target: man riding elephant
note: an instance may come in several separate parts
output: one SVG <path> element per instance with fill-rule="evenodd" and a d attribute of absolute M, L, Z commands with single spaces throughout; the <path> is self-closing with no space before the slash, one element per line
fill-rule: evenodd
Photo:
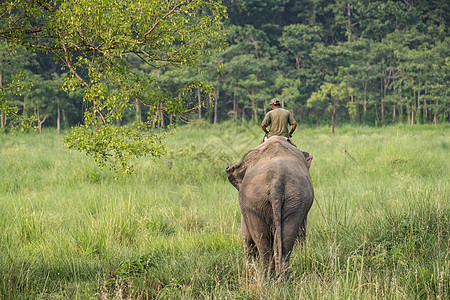
<path fill-rule="evenodd" d="M 263 141 L 264 142 L 269 138 L 273 136 L 280 136 L 285 138 L 289 142 L 294 145 L 295 145 L 291 140 L 293 132 L 296 130 L 297 124 L 292 115 L 288 110 L 281 108 L 280 100 L 276 98 L 271 100 L 271 104 L 272 110 L 267 113 L 261 125 L 262 129 L 265 133 Z M 305 156 L 307 163 L 308 169 L 310 166 L 313 158 L 312 154 L 307 152 L 303 152 Z M 289 131 L 289 124 L 292 127 Z M 270 126 L 269 130 L 266 129 Z"/>
<path fill-rule="evenodd" d="M 289 261 L 295 243 L 305 237 L 306 231 L 307 215 L 314 200 L 314 190 L 304 154 L 296 147 L 284 138 L 278 136 L 274 136 L 247 153 L 241 162 L 231 166 L 226 169 L 228 180 L 239 191 L 239 202 L 241 210 L 241 234 L 244 247 L 247 253 L 253 256 L 259 254 L 265 270 L 271 270 L 277 277 L 289 273 Z"/>

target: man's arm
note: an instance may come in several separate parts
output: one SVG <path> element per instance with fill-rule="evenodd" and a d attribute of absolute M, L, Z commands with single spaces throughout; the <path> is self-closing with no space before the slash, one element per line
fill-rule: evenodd
<path fill-rule="evenodd" d="M 263 123 L 261 126 L 263 131 L 264 131 L 267 136 L 268 132 L 265 125 Z"/>
<path fill-rule="evenodd" d="M 297 126 L 297 122 L 294 122 L 292 125 L 291 129 L 289 133 L 289 136 L 292 137 L 292 135 L 295 130 Z"/>

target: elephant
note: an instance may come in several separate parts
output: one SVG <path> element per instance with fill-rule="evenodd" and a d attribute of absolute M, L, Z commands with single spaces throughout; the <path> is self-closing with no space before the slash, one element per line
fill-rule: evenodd
<path fill-rule="evenodd" d="M 241 213 L 241 235 L 245 251 L 250 255 L 255 257 L 259 254 L 262 265 L 266 273 L 269 271 L 277 277 L 288 274 L 290 257 L 295 243 L 306 235 L 306 227 L 307 215 L 312 205 L 314 197 L 314 191 L 306 159 L 310 153 L 303 152 L 283 137 L 274 136 L 245 154 L 241 162 L 226 168 L 227 179 L 238 190 Z"/>

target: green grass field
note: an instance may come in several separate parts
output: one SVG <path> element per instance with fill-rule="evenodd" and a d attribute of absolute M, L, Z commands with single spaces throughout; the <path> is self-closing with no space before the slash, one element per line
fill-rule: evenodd
<path fill-rule="evenodd" d="M 240 212 L 237 192 L 226 179 L 225 168 L 237 162 L 262 139 L 262 132 L 258 126 L 239 126 L 228 123 L 217 126 L 199 124 L 181 128 L 166 140 L 168 150 L 167 157 L 159 159 L 140 159 L 133 175 L 118 176 L 108 169 L 99 169 L 92 160 L 82 154 L 67 151 L 62 143 L 62 136 L 50 130 L 42 134 L 0 135 L 0 299 L 46 299 L 85 298 L 120 299 L 124 298 L 203 299 L 448 299 L 450 295 L 450 158 L 450 126 L 399 126 L 382 128 L 352 127 L 338 127 L 334 138 L 328 128 L 298 128 L 293 139 L 300 149 L 314 154 L 311 172 L 316 197 L 308 217 L 307 239 L 302 247 L 296 245 L 291 261 L 291 280 L 278 282 L 261 276 L 259 262 L 246 259 L 240 240 Z"/>

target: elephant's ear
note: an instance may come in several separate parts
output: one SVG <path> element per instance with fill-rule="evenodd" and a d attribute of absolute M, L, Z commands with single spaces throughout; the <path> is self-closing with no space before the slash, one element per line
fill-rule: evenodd
<path fill-rule="evenodd" d="M 256 156 L 259 152 L 259 150 L 253 149 L 246 154 L 240 163 L 239 163 L 227 168 L 226 171 L 228 179 L 233 186 L 239 191 L 240 187 L 241 184 L 243 180 L 247 169 L 249 165 L 251 165 L 255 159 Z"/>
<path fill-rule="evenodd" d="M 243 165 L 242 161 L 241 163 L 236 164 L 227 168 L 226 169 L 227 177 L 230 183 L 239 191 L 240 187 L 241 184 L 244 177 L 246 168 L 241 165 Z"/>

